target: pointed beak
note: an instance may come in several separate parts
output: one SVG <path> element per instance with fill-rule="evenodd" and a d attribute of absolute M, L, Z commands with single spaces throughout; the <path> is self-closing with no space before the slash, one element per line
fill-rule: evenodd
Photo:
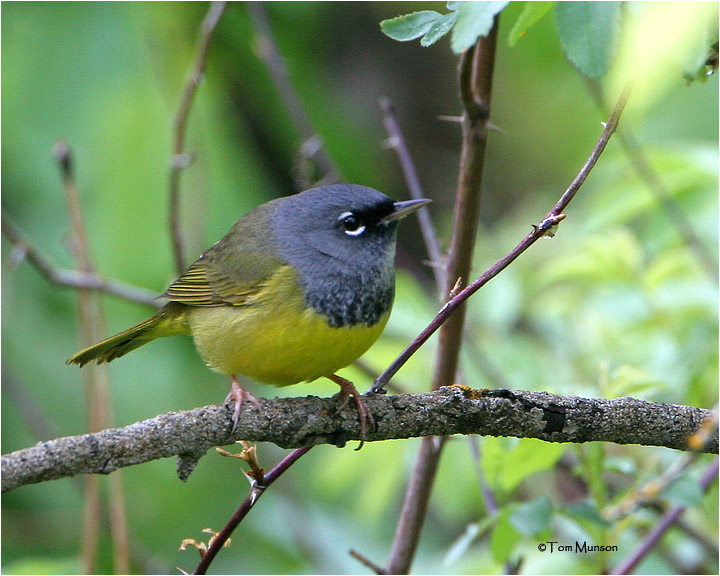
<path fill-rule="evenodd" d="M 384 223 L 396 221 L 416 211 L 420 208 L 433 201 L 429 199 L 419 199 L 417 200 L 412 200 L 397 202 L 394 203 L 394 211 L 390 214 L 382 219 Z"/>

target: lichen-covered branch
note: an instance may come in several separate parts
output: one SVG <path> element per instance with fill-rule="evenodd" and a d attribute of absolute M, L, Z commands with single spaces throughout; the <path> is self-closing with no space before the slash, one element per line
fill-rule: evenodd
<path fill-rule="evenodd" d="M 261 399 L 262 414 L 252 403 L 245 403 L 235 434 L 231 434 L 233 412 L 223 405 L 212 405 L 188 411 L 168 413 L 121 428 L 105 430 L 97 433 L 56 439 L 2 456 L 2 492 L 24 485 L 87 473 L 106 474 L 123 467 L 167 457 L 179 456 L 179 474 L 184 480 L 209 448 L 242 439 L 258 442 L 272 442 L 285 448 L 323 444 L 342 445 L 361 436 L 356 411 L 349 405 L 336 414 L 337 398 L 302 397 Z M 366 442 L 415 437 L 472 434 L 536 438 L 552 442 L 581 442 L 598 441 L 668 447 L 688 451 L 688 440 L 712 418 L 712 411 L 688 406 L 648 402 L 631 398 L 591 399 L 538 392 L 499 390 L 477 390 L 452 385 L 430 393 L 408 395 L 366 396 L 378 429 L 367 434 Z M 703 452 L 718 453 L 718 437 L 716 428 L 703 448 Z"/>

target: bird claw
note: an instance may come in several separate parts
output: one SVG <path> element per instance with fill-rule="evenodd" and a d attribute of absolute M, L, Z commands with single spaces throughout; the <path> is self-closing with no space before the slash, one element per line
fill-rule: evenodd
<path fill-rule="evenodd" d="M 349 403 L 350 395 L 354 399 L 358 412 L 360 427 L 360 445 L 354 450 L 360 450 L 364 444 L 369 424 L 373 431 L 377 428 L 370 409 L 360 393 L 357 390 L 351 381 L 334 374 L 327 377 L 341 387 L 339 394 L 342 401 L 336 412 L 338 413 L 343 410 Z"/>
<path fill-rule="evenodd" d="M 250 401 L 258 410 L 262 409 L 258 399 L 256 398 L 242 387 L 237 381 L 236 377 L 232 375 L 231 389 L 225 400 L 225 404 L 228 404 L 232 401 L 234 401 L 234 406 L 232 419 L 233 425 L 231 432 L 231 434 L 235 432 L 239 419 L 242 406 L 244 400 Z"/>

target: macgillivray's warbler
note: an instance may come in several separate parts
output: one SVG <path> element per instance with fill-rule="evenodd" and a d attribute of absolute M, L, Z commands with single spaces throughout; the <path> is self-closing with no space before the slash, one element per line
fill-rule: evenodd
<path fill-rule="evenodd" d="M 178 335 L 192 335 L 199 354 L 211 369 L 232 376 L 232 389 L 226 401 L 235 400 L 233 423 L 237 424 L 243 398 L 258 402 L 237 383 L 237 373 L 261 382 L 281 386 L 327 377 L 340 386 L 345 405 L 352 394 L 359 411 L 362 439 L 365 435 L 367 420 L 373 421 L 369 410 L 352 383 L 334 373 L 360 357 L 376 341 L 387 323 L 394 299 L 394 263 L 397 221 L 431 201 L 426 199 L 397 202 L 369 187 L 341 184 L 317 188 L 262 204 L 239 219 L 222 239 L 206 251 L 161 295 L 170 301 L 149 319 L 71 356 L 66 363 L 82 366 L 94 360 L 98 364 L 109 362 L 157 338 Z"/>

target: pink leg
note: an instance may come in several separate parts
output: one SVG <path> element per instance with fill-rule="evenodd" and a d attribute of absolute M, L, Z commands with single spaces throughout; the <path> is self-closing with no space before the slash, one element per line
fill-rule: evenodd
<path fill-rule="evenodd" d="M 228 395 L 225 400 L 226 404 L 232 400 L 235 404 L 233 412 L 233 427 L 232 432 L 234 432 L 237 426 L 242 406 L 244 400 L 250 401 L 258 410 L 262 410 L 260 403 L 253 395 L 248 392 L 239 384 L 235 375 L 231 375 L 232 380 L 230 393 Z"/>
<path fill-rule="evenodd" d="M 355 403 L 357 407 L 360 424 L 360 437 L 361 441 L 360 445 L 357 449 L 361 449 L 366 435 L 368 423 L 374 429 L 375 423 L 370 410 L 366 403 L 352 382 L 335 374 L 326 377 L 341 387 L 340 395 L 343 401 L 338 410 L 339 412 L 348 404 L 350 396 L 353 396 Z"/>

